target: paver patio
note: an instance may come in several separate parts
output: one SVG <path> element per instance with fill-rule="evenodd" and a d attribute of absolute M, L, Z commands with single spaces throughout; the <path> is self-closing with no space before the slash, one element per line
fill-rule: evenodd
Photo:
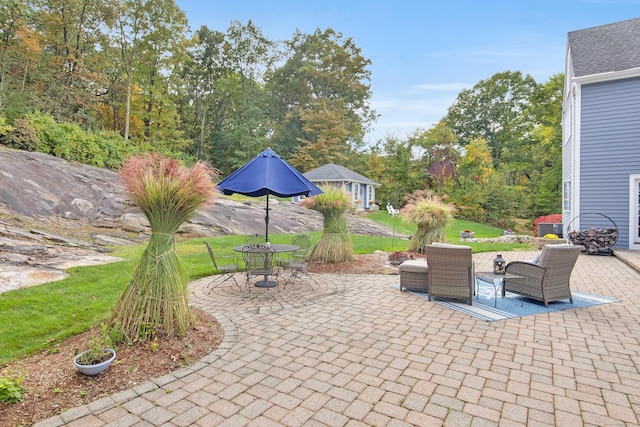
<path fill-rule="evenodd" d="M 208 279 L 192 282 L 192 304 L 215 314 L 225 331 L 225 340 L 217 350 L 191 366 L 117 394 L 42 421 L 37 426 L 248 426 L 385 426 L 493 426 L 637 426 L 640 422 L 640 273 L 614 257 L 580 255 L 572 276 L 572 289 L 621 299 L 616 303 L 493 322 L 479 320 L 388 286 L 399 281 L 398 275 L 316 275 L 315 291 L 300 281 L 282 290 L 276 299 L 263 289 L 242 300 L 237 287 L 204 292 Z M 476 269 L 490 269 L 494 253 L 474 254 Z M 508 261 L 533 258 L 533 252 L 511 252 L 503 254 Z"/>

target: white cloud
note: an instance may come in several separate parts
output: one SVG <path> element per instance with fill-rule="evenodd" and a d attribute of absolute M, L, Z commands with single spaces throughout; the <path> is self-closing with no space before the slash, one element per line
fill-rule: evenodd
<path fill-rule="evenodd" d="M 364 140 L 374 142 L 388 136 L 406 137 L 419 129 L 427 130 L 433 127 L 446 115 L 448 108 L 455 100 L 458 93 L 458 89 L 449 91 L 439 91 L 436 96 L 429 96 L 422 92 L 413 92 L 410 97 L 390 96 L 382 99 L 374 97 L 371 101 L 372 107 L 381 115 L 372 128 Z"/>
<path fill-rule="evenodd" d="M 382 115 L 382 119 L 386 116 L 397 116 L 402 115 L 402 117 L 413 116 L 437 116 L 439 118 L 446 114 L 448 107 L 454 102 L 456 94 L 449 97 L 435 97 L 419 99 L 397 98 L 378 100 L 372 99 L 372 105 L 375 110 Z"/>

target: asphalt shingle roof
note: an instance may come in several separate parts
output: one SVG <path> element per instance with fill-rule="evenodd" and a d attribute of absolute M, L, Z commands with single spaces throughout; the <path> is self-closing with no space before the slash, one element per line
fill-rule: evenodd
<path fill-rule="evenodd" d="M 304 173 L 303 174 L 306 178 L 313 182 L 349 181 L 373 185 L 380 185 L 380 184 L 343 166 L 334 164 L 327 164 Z"/>
<path fill-rule="evenodd" d="M 575 77 L 627 70 L 640 67 L 640 18 L 633 19 L 595 27 L 574 31 L 568 33 L 568 43 Z"/>

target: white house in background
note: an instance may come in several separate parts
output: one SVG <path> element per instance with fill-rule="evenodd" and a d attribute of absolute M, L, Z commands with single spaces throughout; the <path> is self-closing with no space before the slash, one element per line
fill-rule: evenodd
<path fill-rule="evenodd" d="M 569 32 L 567 45 L 562 127 L 563 133 L 563 220 L 565 236 L 569 222 L 571 230 L 590 228 L 613 227 L 612 220 L 618 228 L 619 236 L 614 249 L 640 249 L 640 18 Z"/>
<path fill-rule="evenodd" d="M 350 193 L 354 204 L 359 200 L 359 204 L 355 208 L 359 210 L 377 208 L 377 205 L 373 204 L 376 198 L 375 191 L 375 187 L 382 185 L 374 181 L 341 165 L 331 164 L 327 164 L 318 168 L 302 173 L 306 178 L 317 186 L 326 185 L 334 185 L 342 188 L 345 192 Z M 300 198 L 293 198 L 296 203 Z"/>

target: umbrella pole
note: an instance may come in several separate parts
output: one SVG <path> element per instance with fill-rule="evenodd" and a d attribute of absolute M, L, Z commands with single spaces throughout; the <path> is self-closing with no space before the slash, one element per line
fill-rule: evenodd
<path fill-rule="evenodd" d="M 269 194 L 267 194 L 266 199 L 266 206 L 265 211 L 266 209 L 265 223 L 266 227 L 265 238 L 265 242 L 268 242 L 269 240 L 268 230 L 269 226 Z"/>

